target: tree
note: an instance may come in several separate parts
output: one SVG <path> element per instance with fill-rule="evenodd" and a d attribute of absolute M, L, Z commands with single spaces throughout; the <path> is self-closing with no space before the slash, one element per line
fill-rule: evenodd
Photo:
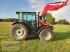
<path fill-rule="evenodd" d="M 63 24 L 68 25 L 70 23 L 65 19 L 61 19 L 55 23 L 59 24 Z"/>
<path fill-rule="evenodd" d="M 3 19 L 0 19 L 0 22 L 3 22 Z"/>
<path fill-rule="evenodd" d="M 46 14 L 45 18 L 45 22 L 48 22 L 50 24 L 55 24 L 55 18 L 49 13 L 47 14 Z"/>

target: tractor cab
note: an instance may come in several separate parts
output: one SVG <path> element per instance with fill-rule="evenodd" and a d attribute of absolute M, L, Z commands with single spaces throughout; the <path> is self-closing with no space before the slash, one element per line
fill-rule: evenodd
<path fill-rule="evenodd" d="M 15 13 L 19 15 L 18 16 L 19 21 L 35 21 L 36 17 L 36 12 L 27 12 L 19 11 Z"/>
<path fill-rule="evenodd" d="M 39 17 L 39 12 L 28 12 L 24 11 L 26 12 L 22 11 L 17 11 L 16 14 L 18 14 L 18 18 L 19 22 L 23 22 L 28 24 L 31 25 L 31 26 L 33 29 L 36 28 L 34 29 L 39 28 L 39 21 L 40 15 Z"/>

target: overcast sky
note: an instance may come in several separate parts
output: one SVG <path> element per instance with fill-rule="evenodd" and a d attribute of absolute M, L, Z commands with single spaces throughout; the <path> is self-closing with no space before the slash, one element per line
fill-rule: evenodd
<path fill-rule="evenodd" d="M 9 17 L 17 18 L 16 11 L 20 10 L 29 11 L 40 11 L 41 12 L 46 4 L 49 3 L 57 1 L 60 1 L 58 0 L 0 0 L 0 18 L 11 18 Z M 70 5 L 68 4 L 67 6 L 60 9 L 61 10 L 51 12 L 51 14 L 55 17 L 56 21 L 60 19 L 67 19 L 70 23 Z M 69 0 L 69 4 L 70 2 L 70 0 Z M 61 1 L 63 0 L 59 0 Z"/>

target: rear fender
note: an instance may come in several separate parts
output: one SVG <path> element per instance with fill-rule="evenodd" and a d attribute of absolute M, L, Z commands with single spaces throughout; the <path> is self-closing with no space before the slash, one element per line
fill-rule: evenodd
<path fill-rule="evenodd" d="M 29 29 L 27 30 L 31 31 L 30 27 L 31 26 L 23 22 L 15 22 L 11 25 L 20 24 L 24 25 L 23 24 Z M 30 33 L 32 32 L 28 32 Z"/>
<path fill-rule="evenodd" d="M 15 22 L 11 25 L 20 24 L 24 24 L 21 22 Z"/>
<path fill-rule="evenodd" d="M 22 22 L 15 22 L 11 25 L 19 24 L 22 24 L 23 26 L 23 24 L 27 26 L 28 28 L 29 26 L 29 24 Z"/>

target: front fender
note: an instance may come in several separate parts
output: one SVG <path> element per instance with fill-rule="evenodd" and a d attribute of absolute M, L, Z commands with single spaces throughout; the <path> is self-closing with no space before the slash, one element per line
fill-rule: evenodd
<path fill-rule="evenodd" d="M 52 31 L 53 30 L 53 26 L 47 25 L 42 25 L 38 30 L 37 34 L 39 34 L 39 33 L 42 29 L 46 29 Z"/>
<path fill-rule="evenodd" d="M 46 23 L 45 23 L 38 29 L 44 29 L 44 28 L 48 29 L 53 30 L 53 26 Z"/>
<path fill-rule="evenodd" d="M 40 27 L 42 28 L 46 28 L 52 30 L 53 30 L 53 26 L 47 22 L 44 22 L 42 26 Z"/>

